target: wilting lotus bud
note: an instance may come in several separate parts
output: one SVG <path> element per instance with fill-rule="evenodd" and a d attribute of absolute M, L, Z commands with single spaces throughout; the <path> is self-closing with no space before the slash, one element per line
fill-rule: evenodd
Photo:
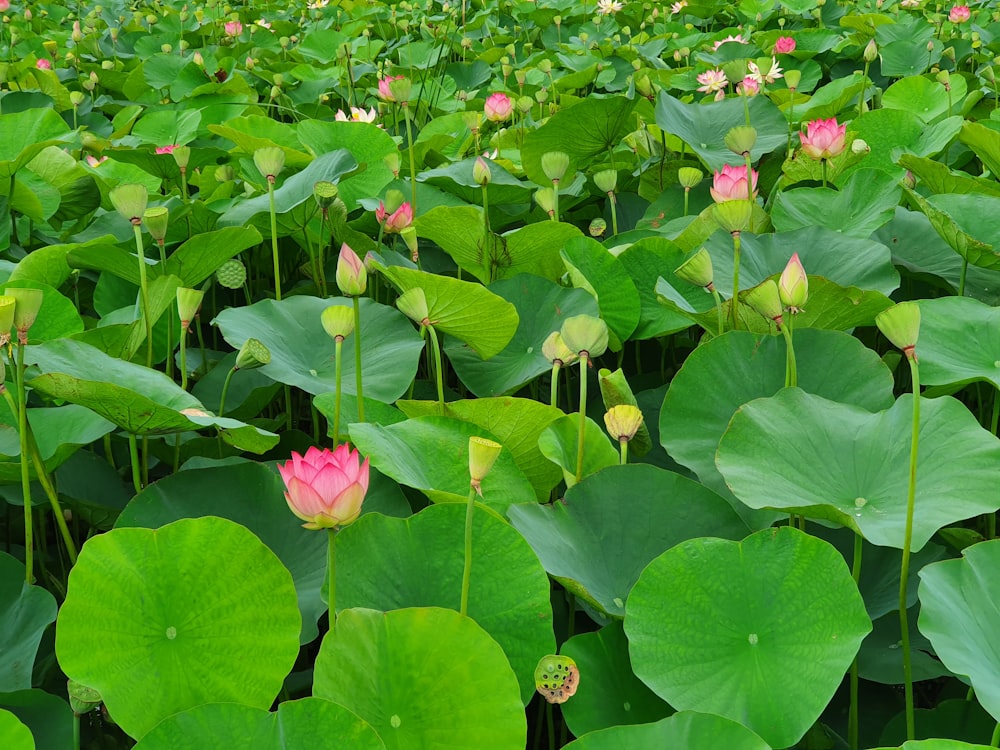
<path fill-rule="evenodd" d="M 559 331 L 554 331 L 547 337 L 542 346 L 542 354 L 551 364 L 568 365 L 576 361 L 578 354 L 567 347 Z"/>
<path fill-rule="evenodd" d="M 339 189 L 334 183 L 327 181 L 319 181 L 314 184 L 313 193 L 315 199 L 320 208 L 325 211 L 331 206 L 339 194 Z"/>
<path fill-rule="evenodd" d="M 255 369 L 270 363 L 271 359 L 271 354 L 267 346 L 262 342 L 255 338 L 248 338 L 241 347 L 237 355 L 234 370 L 246 370 Z"/>
<path fill-rule="evenodd" d="M 584 352 L 588 358 L 598 357 L 607 350 L 609 334 L 606 323 L 600 318 L 584 314 L 570 317 L 564 320 L 560 332 L 565 345 L 571 350 L 583 356 Z"/>
<path fill-rule="evenodd" d="M 335 340 L 342 340 L 354 332 L 354 318 L 352 308 L 341 305 L 333 305 L 323 310 L 321 317 L 321 322 L 327 334 Z"/>
<path fill-rule="evenodd" d="M 560 181 L 564 176 L 569 167 L 570 158 L 569 155 L 561 151 L 551 151 L 544 153 L 541 157 L 541 168 L 548 179 L 556 183 Z"/>
<path fill-rule="evenodd" d="M 750 153 L 756 141 L 757 136 L 757 132 L 755 128 L 748 126 L 738 126 L 730 129 L 724 139 L 725 145 L 734 153 L 742 156 Z"/>
<path fill-rule="evenodd" d="M 237 289 L 243 286 L 247 275 L 245 266 L 239 259 L 233 258 L 224 262 L 216 271 L 215 275 L 216 279 L 221 286 L 230 289 Z"/>
<path fill-rule="evenodd" d="M 791 90 L 797 89 L 801 81 L 802 72 L 794 69 L 789 69 L 785 71 L 785 79 L 787 87 Z"/>
<path fill-rule="evenodd" d="M 595 184 L 601 192 L 608 193 L 612 193 L 616 188 L 618 175 L 616 170 L 612 169 L 607 169 L 595 173 L 593 177 Z"/>
<path fill-rule="evenodd" d="M 588 226 L 588 232 L 593 238 L 598 238 L 604 235 L 607 229 L 607 222 L 602 218 L 597 217 L 591 220 L 590 224 Z"/>
<path fill-rule="evenodd" d="M 920 326 L 920 309 L 917 303 L 912 301 L 907 301 L 895 305 L 879 313 L 875 320 L 877 326 L 890 342 L 903 351 L 908 359 L 916 359 L 915 348 L 918 338 Z"/>
<path fill-rule="evenodd" d="M 714 204 L 712 208 L 713 217 L 722 228 L 731 233 L 741 232 L 748 229 L 752 215 L 752 208 L 749 202 L 745 200 L 730 200 Z"/>
<path fill-rule="evenodd" d="M 43 292 L 37 289 L 23 288 L 8 288 L 4 294 L 15 299 L 13 323 L 18 332 L 19 343 L 23 344 L 27 343 L 27 332 L 36 320 L 43 301 Z"/>
<path fill-rule="evenodd" d="M 476 183 L 481 186 L 488 185 L 491 180 L 491 171 L 487 162 L 481 157 L 478 156 L 473 166 L 473 178 Z"/>
<path fill-rule="evenodd" d="M 540 660 L 534 674 L 536 689 L 550 704 L 563 704 L 576 693 L 579 683 L 579 670 L 574 660 L 566 656 L 548 655 Z"/>
<path fill-rule="evenodd" d="M 605 424 L 611 437 L 619 442 L 627 442 L 633 439 L 636 433 L 643 423 L 643 414 L 636 406 L 628 404 L 622 404 L 611 407 L 605 414 Z"/>
<path fill-rule="evenodd" d="M 98 707 L 102 701 L 101 694 L 96 690 L 86 686 L 73 680 L 68 680 L 68 691 L 69 701 L 71 708 L 76 715 L 81 716 L 88 713 Z"/>
<path fill-rule="evenodd" d="M 709 291 L 714 290 L 714 271 L 711 258 L 706 248 L 702 248 L 675 270 L 674 275 L 690 283 L 704 288 Z"/>
<path fill-rule="evenodd" d="M 478 495 L 482 496 L 481 484 L 492 468 L 502 449 L 501 445 L 493 441 L 473 435 L 469 440 L 469 460 L 470 482 Z"/>
<path fill-rule="evenodd" d="M 863 52 L 863 58 L 865 62 L 872 63 L 878 58 L 878 48 L 874 38 L 873 38 L 867 44 Z"/>
<path fill-rule="evenodd" d="M 145 225 L 150 234 L 158 244 L 162 244 L 165 239 L 167 231 L 169 212 L 166 207 L 153 207 L 146 210 L 143 216 Z"/>
<path fill-rule="evenodd" d="M 278 147 L 266 147 L 257 149 L 254 153 L 254 162 L 260 172 L 269 182 L 273 184 L 277 175 L 282 171 L 285 163 L 285 155 L 283 150 Z"/>
<path fill-rule="evenodd" d="M 339 288 L 345 296 L 359 296 L 365 293 L 367 286 L 367 272 L 364 265 L 358 255 L 345 243 L 341 247 L 336 270 L 336 281 Z"/>
<path fill-rule="evenodd" d="M 189 288 L 179 287 L 176 291 L 176 297 L 178 312 L 182 325 L 182 330 L 186 331 L 192 321 L 200 308 L 205 293 L 200 290 Z"/>
<path fill-rule="evenodd" d="M 783 323 L 783 313 L 779 290 L 777 285 L 771 278 L 749 291 L 743 296 L 743 301 L 764 317 L 775 322 L 780 327 Z M 734 299 L 733 304 L 737 303 Z"/>
<path fill-rule="evenodd" d="M 794 253 L 782 273 L 778 282 L 779 294 L 782 304 L 795 313 L 799 312 L 808 299 L 808 279 L 804 268 L 796 252 Z"/>
<path fill-rule="evenodd" d="M 535 192 L 534 199 L 537 205 L 550 216 L 554 215 L 555 204 L 554 201 L 554 192 L 552 188 L 541 188 Z"/>
<path fill-rule="evenodd" d="M 699 169 L 692 167 L 680 167 L 678 170 L 678 182 L 687 190 L 695 187 L 703 180 L 703 173 Z"/>
<path fill-rule="evenodd" d="M 177 165 L 182 173 L 185 172 L 189 162 L 191 154 L 191 149 L 187 146 L 178 146 L 172 151 L 172 155 Z"/>
<path fill-rule="evenodd" d="M 135 225 L 141 224 L 147 206 L 148 196 L 145 186 L 136 184 L 123 184 L 112 189 L 109 194 L 112 203 L 121 216 Z"/>
<path fill-rule="evenodd" d="M 429 324 L 429 311 L 425 294 L 422 288 L 416 287 L 405 292 L 398 297 L 396 303 L 398 309 L 406 316 L 419 325 L 424 325 Z"/>

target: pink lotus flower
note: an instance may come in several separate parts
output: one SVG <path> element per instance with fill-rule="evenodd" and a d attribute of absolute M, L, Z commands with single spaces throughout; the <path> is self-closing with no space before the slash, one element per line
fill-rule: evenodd
<path fill-rule="evenodd" d="M 390 214 L 385 209 L 384 203 L 380 202 L 379 206 L 376 210 L 376 218 L 380 223 L 384 223 L 384 231 L 388 233 L 398 233 L 412 224 L 413 220 L 413 213 L 411 204 L 408 202 L 403 202 L 398 209 Z"/>
<path fill-rule="evenodd" d="M 713 51 L 717 51 L 723 44 L 733 42 L 731 43 L 747 44 L 748 42 L 743 39 L 741 35 L 736 35 L 734 36 L 730 35 L 721 40 L 717 40 L 713 45 Z"/>
<path fill-rule="evenodd" d="M 241 22 L 237 21 L 232 21 L 225 23 L 224 28 L 226 35 L 232 37 L 239 36 L 243 30 L 243 26 Z"/>
<path fill-rule="evenodd" d="M 770 84 L 783 77 L 782 70 L 777 63 L 776 58 L 772 57 L 771 64 L 768 68 L 761 68 L 756 61 L 748 61 L 748 68 L 749 73 L 748 77 L 753 79 L 759 85 L 766 83 Z"/>
<path fill-rule="evenodd" d="M 670 7 L 671 13 L 675 15 L 680 13 L 683 9 L 688 6 L 687 0 L 678 0 L 678 2 L 674 2 Z"/>
<path fill-rule="evenodd" d="M 971 12 L 969 7 L 965 5 L 957 5 L 952 7 L 949 13 L 949 20 L 953 23 L 963 23 L 969 20 L 971 16 Z"/>
<path fill-rule="evenodd" d="M 623 9 L 623 3 L 616 0 L 598 0 L 596 11 L 597 15 L 607 16 L 618 12 Z"/>
<path fill-rule="evenodd" d="M 711 197 L 718 203 L 734 200 L 748 200 L 747 181 L 747 169 L 743 166 L 724 165 L 721 172 L 714 172 L 713 185 L 710 189 Z M 754 196 L 757 195 L 758 174 L 756 170 L 751 170 L 753 184 Z"/>
<path fill-rule="evenodd" d="M 44 70 L 52 70 L 52 64 L 50 60 L 46 58 L 39 58 L 36 62 L 36 68 Z"/>
<path fill-rule="evenodd" d="M 716 100 L 723 98 L 724 94 L 724 89 L 727 84 L 727 79 L 725 73 L 720 69 L 714 69 L 700 74 L 696 77 L 697 83 L 703 84 L 696 89 L 699 91 L 707 94 L 717 92 Z"/>
<path fill-rule="evenodd" d="M 367 286 L 367 269 L 358 256 L 349 245 L 343 243 L 341 247 L 336 270 L 336 279 L 338 287 L 345 296 L 357 297 L 365 293 Z"/>
<path fill-rule="evenodd" d="M 377 113 L 374 107 L 370 108 L 367 111 L 362 108 L 350 107 L 350 113 L 349 117 L 343 110 L 338 110 L 335 116 L 335 121 L 350 122 L 358 122 L 375 123 L 377 120 Z"/>
<path fill-rule="evenodd" d="M 779 279 L 779 297 L 783 305 L 789 308 L 793 314 L 800 312 L 808 297 L 808 280 L 806 272 L 796 251 L 788 262 Z"/>
<path fill-rule="evenodd" d="M 779 37 L 776 41 L 774 47 L 774 54 L 788 54 L 794 51 L 796 47 L 795 39 L 791 37 Z"/>
<path fill-rule="evenodd" d="M 88 154 L 85 159 L 88 165 L 92 168 L 96 168 L 109 158 L 106 156 L 102 156 L 99 158 Z"/>
<path fill-rule="evenodd" d="M 290 461 L 278 465 L 279 472 L 286 486 L 285 498 L 291 511 L 306 523 L 302 525 L 309 529 L 329 529 L 351 524 L 360 514 L 362 505 L 369 486 L 369 458 L 360 463 L 360 454 L 355 450 L 350 450 L 347 444 L 341 444 L 333 451 L 310 447 L 303 457 L 293 451 Z"/>
<path fill-rule="evenodd" d="M 484 107 L 484 112 L 486 119 L 492 122 L 503 122 L 509 118 L 513 109 L 513 102 L 510 97 L 500 91 L 492 94 L 486 99 Z"/>
<path fill-rule="evenodd" d="M 172 144 L 164 146 L 155 148 L 155 154 L 172 154 L 175 149 L 179 147 L 179 144 Z"/>
<path fill-rule="evenodd" d="M 760 82 L 750 75 L 747 75 L 741 83 L 737 85 L 737 93 L 749 97 L 756 96 L 760 91 Z"/>
<path fill-rule="evenodd" d="M 395 102 L 397 101 L 390 84 L 394 81 L 400 80 L 404 80 L 405 76 L 387 76 L 379 80 L 378 85 L 378 95 L 383 101 L 390 102 Z"/>
<path fill-rule="evenodd" d="M 829 159 L 838 155 L 845 150 L 845 140 L 846 124 L 838 125 L 836 118 L 831 118 L 827 120 L 820 119 L 807 122 L 807 133 L 799 133 L 803 151 L 815 159 Z"/>
<path fill-rule="evenodd" d="M 5 12 L 9 10 L 10 6 L 10 0 L 0 0 L 0 12 Z"/>

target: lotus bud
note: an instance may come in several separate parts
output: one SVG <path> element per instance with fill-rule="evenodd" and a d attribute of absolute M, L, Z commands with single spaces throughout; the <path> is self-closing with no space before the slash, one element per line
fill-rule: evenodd
<path fill-rule="evenodd" d="M 570 159 L 569 155 L 561 151 L 549 151 L 541 155 L 541 167 L 546 177 L 554 183 L 558 183 L 564 176 L 569 167 Z"/>
<path fill-rule="evenodd" d="M 365 293 L 367 286 L 367 272 L 364 265 L 358 255 L 345 242 L 341 247 L 336 270 L 336 282 L 342 293 L 346 296 L 359 296 Z"/>
<path fill-rule="evenodd" d="M 469 460 L 470 482 L 471 486 L 479 496 L 482 496 L 481 483 L 489 473 L 496 461 L 502 449 L 501 445 L 493 441 L 473 435 L 469 440 Z"/>
<path fill-rule="evenodd" d="M 353 311 L 351 307 L 340 305 L 333 305 L 323 310 L 321 317 L 321 322 L 325 330 L 335 341 L 339 340 L 342 341 L 354 331 L 354 320 Z"/>
<path fill-rule="evenodd" d="M 584 314 L 570 317 L 564 320 L 560 332 L 565 345 L 571 350 L 576 352 L 582 357 L 592 358 L 602 355 L 606 350 L 608 345 L 609 333 L 606 323 L 600 318 Z"/>
<path fill-rule="evenodd" d="M 598 172 L 594 174 L 593 179 L 599 190 L 610 195 L 616 189 L 618 173 L 613 169 L 606 169 Z"/>
<path fill-rule="evenodd" d="M 161 45 L 161 52 L 165 54 L 169 54 L 173 51 L 173 47 L 170 43 L 165 43 Z"/>
<path fill-rule="evenodd" d="M 752 206 L 747 200 L 728 200 L 713 205 L 712 210 L 713 217 L 722 228 L 731 233 L 737 233 L 748 230 L 752 216 Z"/>
<path fill-rule="evenodd" d="M 793 314 L 799 312 L 808 299 L 808 279 L 804 268 L 797 253 L 794 253 L 782 273 L 778 283 L 780 299 L 783 305 L 790 309 Z"/>
<path fill-rule="evenodd" d="M 547 75 L 551 73 L 552 68 L 552 64 L 551 60 L 547 59 L 542 59 L 537 63 L 538 70 Z"/>
<path fill-rule="evenodd" d="M 243 286 L 247 275 L 245 266 L 239 259 L 233 258 L 226 261 L 216 270 L 215 277 L 219 284 L 224 287 L 230 289 L 237 289 Z"/>
<path fill-rule="evenodd" d="M 487 162 L 481 157 L 478 156 L 473 166 L 473 178 L 476 183 L 481 186 L 484 186 L 489 184 L 491 180 L 491 171 Z"/>
<path fill-rule="evenodd" d="M 755 128 L 748 126 L 740 126 L 731 128 L 724 138 L 725 145 L 734 153 L 741 156 L 744 156 L 750 153 L 756 141 L 757 136 L 757 132 Z"/>
<path fill-rule="evenodd" d="M 387 214 L 394 214 L 406 201 L 404 194 L 400 191 L 396 189 L 391 189 L 386 192 L 384 203 L 384 207 Z"/>
<path fill-rule="evenodd" d="M 866 153 L 871 151 L 870 146 L 862 139 L 858 138 L 852 141 L 851 147 L 852 153 L 857 154 Z"/>
<path fill-rule="evenodd" d="M 269 183 L 273 184 L 277 175 L 282 171 L 285 163 L 285 153 L 280 147 L 265 147 L 257 149 L 254 153 L 254 162 L 260 172 L 266 178 Z"/>
<path fill-rule="evenodd" d="M 176 298 L 179 317 L 182 325 L 182 330 L 186 331 L 200 308 L 204 295 L 203 291 L 196 289 L 180 287 L 176 289 Z"/>
<path fill-rule="evenodd" d="M 422 288 L 416 287 L 406 291 L 397 298 L 396 305 L 401 312 L 419 325 L 430 325 L 429 316 L 429 311 L 425 294 Z"/>
<path fill-rule="evenodd" d="M 323 211 L 327 211 L 339 195 L 339 188 L 333 182 L 325 181 L 319 181 L 314 184 L 313 193 L 314 198 L 319 206 Z"/>
<path fill-rule="evenodd" d="M 555 206 L 554 199 L 554 192 L 552 188 L 541 188 L 535 192 L 534 199 L 537 205 L 550 216 L 554 215 Z"/>
<path fill-rule="evenodd" d="M 255 338 L 248 338 L 241 347 L 237 355 L 233 370 L 246 370 L 255 369 L 270 363 L 271 359 L 271 353 L 267 346 L 262 342 Z"/>
<path fill-rule="evenodd" d="M 79 107 L 85 100 L 85 95 L 79 91 L 71 91 L 69 94 L 69 98 L 72 105 L 75 108 Z"/>
<path fill-rule="evenodd" d="M 102 702 L 101 694 L 96 690 L 73 680 L 68 680 L 67 686 L 70 706 L 74 713 L 79 716 L 85 715 L 98 707 Z"/>
<path fill-rule="evenodd" d="M 166 237 L 169 214 L 167 207 L 155 207 L 147 209 L 144 213 L 144 222 L 146 227 L 150 234 L 157 243 L 162 245 Z"/>
<path fill-rule="evenodd" d="M 742 300 L 764 317 L 775 322 L 780 328 L 783 323 L 783 314 L 780 294 L 777 283 L 773 279 L 769 279 L 745 293 Z M 733 304 L 737 303 L 734 299 Z"/>
<path fill-rule="evenodd" d="M 196 66 L 204 68 L 204 60 L 202 54 L 199 52 L 195 52 L 192 59 L 193 62 Z"/>
<path fill-rule="evenodd" d="M 710 292 L 714 290 L 714 271 L 711 257 L 706 249 L 703 247 L 676 269 L 673 273 L 678 277 L 694 285 L 702 287 Z"/>
<path fill-rule="evenodd" d="M 419 245 L 415 227 L 411 225 L 402 229 L 399 233 L 410 252 L 411 260 L 416 264 L 419 259 Z"/>
<path fill-rule="evenodd" d="M 57 42 L 53 40 L 45 40 L 42 44 L 44 48 L 50 57 L 55 57 L 58 49 Z"/>
<path fill-rule="evenodd" d="M 878 48 L 874 38 L 867 43 L 867 44 L 863 52 L 863 58 L 865 62 L 870 63 L 874 62 L 878 57 Z"/>
<path fill-rule="evenodd" d="M 175 162 L 182 173 L 186 172 L 187 166 L 188 166 L 191 154 L 191 149 L 187 146 L 177 146 L 171 153 Z"/>
<path fill-rule="evenodd" d="M 697 186 L 703 180 L 703 173 L 699 169 L 692 167 L 680 167 L 678 170 L 678 181 L 687 191 Z"/>
<path fill-rule="evenodd" d="M 908 359 L 916 360 L 915 348 L 918 338 L 921 318 L 920 309 L 917 303 L 912 301 L 907 301 L 895 305 L 883 311 L 876 316 L 875 323 L 879 329 L 893 345 L 902 350 Z"/>
<path fill-rule="evenodd" d="M 216 168 L 215 173 L 215 178 L 217 182 L 224 183 L 234 180 L 235 176 L 235 171 L 231 165 L 225 164 L 227 165 L 222 165 Z"/>
<path fill-rule="evenodd" d="M 643 416 L 641 410 L 631 404 L 621 404 L 612 407 L 607 411 L 604 418 L 607 429 L 612 438 L 620 443 L 632 440 L 643 423 Z"/>
<path fill-rule="evenodd" d="M 384 164 L 392 173 L 398 179 L 401 165 L 401 157 L 399 152 L 392 152 L 385 156 L 383 160 Z"/>
<path fill-rule="evenodd" d="M 517 101 L 517 108 L 521 114 L 526 114 L 530 112 L 533 107 L 533 102 L 530 96 L 520 96 Z"/>
<path fill-rule="evenodd" d="M 16 299 L 12 296 L 3 294 L 0 298 L 0 346 L 6 346 L 11 340 L 10 331 L 14 324 L 14 319 L 16 303 Z M 3 381 L 3 377 L 0 375 L 0 385 Z"/>
<path fill-rule="evenodd" d="M 591 220 L 590 224 L 588 226 L 588 233 L 595 238 L 599 238 L 604 235 L 607 229 L 607 222 L 602 218 L 597 217 Z"/>
<path fill-rule="evenodd" d="M 130 183 L 117 186 L 110 191 L 109 196 L 113 205 L 121 216 L 135 225 L 141 224 L 144 213 L 146 209 L 148 198 L 147 190 L 144 186 Z"/>
<path fill-rule="evenodd" d="M 8 288 L 5 294 L 15 299 L 13 322 L 14 327 L 18 332 L 18 344 L 27 344 L 27 332 L 36 321 L 44 296 L 42 290 L 27 288 Z"/>
<path fill-rule="evenodd" d="M 548 655 L 540 660 L 534 674 L 536 689 L 550 704 L 563 704 L 576 693 L 579 683 L 579 670 L 574 660 L 566 656 Z"/>
<path fill-rule="evenodd" d="M 271 87 L 269 95 L 269 99 L 273 101 L 274 100 L 280 97 L 281 93 L 281 88 L 276 85 Z"/>
<path fill-rule="evenodd" d="M 544 341 L 542 347 L 543 356 L 554 365 L 567 365 L 575 362 L 578 357 L 577 353 L 569 349 L 564 342 L 559 331 L 553 331 Z"/>
<path fill-rule="evenodd" d="M 785 71 L 785 78 L 786 84 L 789 90 L 796 90 L 800 84 L 802 75 L 801 71 L 793 69 L 789 69 Z"/>
<path fill-rule="evenodd" d="M 410 79 L 405 77 L 401 76 L 389 81 L 388 88 L 392 96 L 392 100 L 404 104 L 409 103 L 412 92 L 412 85 Z"/>

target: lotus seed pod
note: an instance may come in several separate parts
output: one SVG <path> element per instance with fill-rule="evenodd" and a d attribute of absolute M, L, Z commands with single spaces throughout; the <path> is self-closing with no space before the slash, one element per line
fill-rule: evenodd
<path fill-rule="evenodd" d="M 367 270 L 359 257 L 345 242 L 341 247 L 336 270 L 336 282 L 342 293 L 347 296 L 359 296 L 364 294 L 367 288 Z"/>
<path fill-rule="evenodd" d="M 799 312 L 808 299 L 808 278 L 797 253 L 794 253 L 781 274 L 778 284 L 781 302 L 794 313 Z"/>
<path fill-rule="evenodd" d="M 601 192 L 608 193 L 612 193 L 616 188 L 618 175 L 616 170 L 612 169 L 608 169 L 597 172 L 592 176 L 595 184 Z"/>
<path fill-rule="evenodd" d="M 902 350 L 908 359 L 916 359 L 915 348 L 919 334 L 921 316 L 918 304 L 912 301 L 899 303 L 879 313 L 874 321 L 879 329 L 893 345 Z"/>
<path fill-rule="evenodd" d="M 148 197 L 146 188 L 142 185 L 129 183 L 117 186 L 110 191 L 109 196 L 113 205 L 122 217 L 136 225 L 141 224 L 147 205 Z"/>
<path fill-rule="evenodd" d="M 472 435 L 469 440 L 469 459 L 470 483 L 478 495 L 482 496 L 481 483 L 489 473 L 496 461 L 502 449 L 501 445 L 491 440 Z"/>
<path fill-rule="evenodd" d="M 588 233 L 595 238 L 599 238 L 603 236 L 607 229 L 607 222 L 602 218 L 597 217 L 591 220 L 590 224 L 588 226 Z"/>
<path fill-rule="evenodd" d="M 540 660 L 534 674 L 537 691 L 550 703 L 564 703 L 576 693 L 580 677 L 579 670 L 574 660 L 566 656 L 548 655 Z"/>
<path fill-rule="evenodd" d="M 144 213 L 143 220 L 145 225 L 150 234 L 156 242 L 162 244 L 165 239 L 167 231 L 169 215 L 169 210 L 165 207 L 155 207 L 147 209 Z"/>
<path fill-rule="evenodd" d="M 730 129 L 724 139 L 725 145 L 734 153 L 742 156 L 750 153 L 757 139 L 757 132 L 755 128 L 748 126 L 738 126 Z"/>
<path fill-rule="evenodd" d="M 222 286 L 229 289 L 237 289 L 243 286 L 247 276 L 246 269 L 243 263 L 239 259 L 233 258 L 223 263 L 216 271 L 215 276 L 218 283 Z"/>
<path fill-rule="evenodd" d="M 78 715 L 83 715 L 92 711 L 99 706 L 102 701 L 101 694 L 96 690 L 86 686 L 73 680 L 68 680 L 67 686 L 70 705 L 74 713 Z"/>
<path fill-rule="evenodd" d="M 709 291 L 714 290 L 714 271 L 711 257 L 706 248 L 703 247 L 673 272 L 678 277 L 690 283 L 704 288 Z"/>
<path fill-rule="evenodd" d="M 270 363 L 271 359 L 271 353 L 267 346 L 262 342 L 255 338 L 248 338 L 241 347 L 237 355 L 234 369 L 239 370 L 246 370 L 255 369 Z"/>
<path fill-rule="evenodd" d="M 568 348 L 562 338 L 561 334 L 557 331 L 553 331 L 544 341 L 542 347 L 543 356 L 552 364 L 569 365 L 576 361 L 578 357 L 577 353 Z"/>
<path fill-rule="evenodd" d="M 555 205 L 554 200 L 554 192 L 552 188 L 541 188 L 535 192 L 534 199 L 537 205 L 544 211 L 551 216 L 554 212 Z"/>
<path fill-rule="evenodd" d="M 570 317 L 565 319 L 561 328 L 560 333 L 565 344 L 569 349 L 581 355 L 585 353 L 590 358 L 601 356 L 607 349 L 609 337 L 609 333 L 606 323 L 600 318 L 584 314 Z"/>
<path fill-rule="evenodd" d="M 418 263 L 419 253 L 419 245 L 415 227 L 411 225 L 402 229 L 399 233 L 410 253 L 411 259 L 414 263 Z"/>
<path fill-rule="evenodd" d="M 416 287 L 405 292 L 397 298 L 396 305 L 401 312 L 413 321 L 419 325 L 424 325 L 429 324 L 429 312 L 425 293 L 422 288 Z"/>
<path fill-rule="evenodd" d="M 254 153 L 254 162 L 261 174 L 272 184 L 276 176 L 282 171 L 285 161 L 285 155 L 283 150 L 278 147 L 266 147 L 257 149 Z"/>
<path fill-rule="evenodd" d="M 178 146 L 172 151 L 172 155 L 177 165 L 182 172 L 185 171 L 189 163 L 191 152 L 190 146 Z"/>
<path fill-rule="evenodd" d="M 722 228 L 731 233 L 738 233 L 748 229 L 752 215 L 752 207 L 748 200 L 730 200 L 714 204 L 712 208 L 713 217 Z"/>
<path fill-rule="evenodd" d="M 16 300 L 13 296 L 3 294 L 0 298 L 0 346 L 8 344 L 11 338 L 10 333 L 11 329 L 14 325 L 14 320 Z M 2 377 L 0 377 L 0 383 L 2 383 Z"/>
<path fill-rule="evenodd" d="M 783 311 L 777 283 L 772 279 L 768 279 L 761 284 L 748 291 L 743 297 L 744 302 L 764 317 L 775 322 L 780 327 L 783 323 Z"/>
<path fill-rule="evenodd" d="M 176 291 L 176 298 L 179 317 L 181 321 L 183 329 L 185 332 L 200 308 L 204 295 L 203 291 L 196 289 L 180 287 Z"/>
<path fill-rule="evenodd" d="M 865 140 L 858 138 L 851 142 L 852 153 L 857 154 L 866 153 L 872 150 Z"/>
<path fill-rule="evenodd" d="M 558 182 L 564 177 L 569 167 L 570 161 L 569 155 L 561 151 L 549 151 L 541 155 L 541 168 L 546 177 L 553 182 Z"/>
<path fill-rule="evenodd" d="M 701 170 L 693 167 L 680 167 L 678 170 L 678 182 L 686 189 L 690 189 L 696 187 L 702 180 L 704 175 Z"/>
<path fill-rule="evenodd" d="M 785 71 L 785 79 L 787 87 L 791 90 L 797 89 L 801 81 L 802 72 L 794 69 L 789 69 Z"/>
<path fill-rule="evenodd" d="M 6 295 L 15 298 L 13 324 L 19 334 L 19 343 L 26 343 L 26 340 L 22 340 L 22 335 L 28 331 L 36 320 L 43 301 L 43 293 L 40 289 L 20 288 L 7 288 Z"/>
<path fill-rule="evenodd" d="M 85 96 L 82 92 L 78 91 L 71 91 L 69 94 L 69 98 L 71 103 L 74 108 L 79 107 L 85 100 Z"/>
<path fill-rule="evenodd" d="M 215 173 L 215 178 L 217 182 L 224 183 L 234 180 L 235 176 L 235 172 L 233 166 L 226 164 L 228 165 L 222 165 L 216 168 Z"/>
<path fill-rule="evenodd" d="M 626 442 L 631 441 L 643 423 L 643 414 L 636 406 L 628 404 L 621 404 L 612 407 L 607 411 L 604 418 L 607 429 L 612 438 L 620 442 Z"/>
<path fill-rule="evenodd" d="M 319 181 L 314 184 L 313 193 L 315 200 L 321 209 L 326 210 L 331 206 L 339 194 L 339 188 L 333 183 L 329 181 Z"/>
<path fill-rule="evenodd" d="M 321 322 L 327 334 L 336 340 L 339 338 L 342 340 L 353 333 L 354 329 L 354 317 L 352 308 L 344 305 L 333 305 L 324 309 L 321 315 Z"/>

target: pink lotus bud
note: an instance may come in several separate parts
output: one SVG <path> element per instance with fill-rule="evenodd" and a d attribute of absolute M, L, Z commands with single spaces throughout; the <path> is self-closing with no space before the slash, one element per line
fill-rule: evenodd
<path fill-rule="evenodd" d="M 241 22 L 237 21 L 233 21 L 225 23 L 224 28 L 226 35 L 232 37 L 239 36 L 243 30 L 243 26 Z"/>
<path fill-rule="evenodd" d="M 791 37 L 778 37 L 774 46 L 774 54 L 788 54 L 794 51 L 796 47 L 795 39 Z"/>
<path fill-rule="evenodd" d="M 803 151 L 815 159 L 829 159 L 838 155 L 844 151 L 845 145 L 846 124 L 838 125 L 836 118 L 825 120 L 820 119 L 807 122 L 807 133 L 799 133 Z"/>
<path fill-rule="evenodd" d="M 412 205 L 408 202 L 403 202 L 393 213 L 387 213 L 384 204 L 380 204 L 379 209 L 376 210 L 376 218 L 380 221 L 384 221 L 384 231 L 388 233 L 399 233 L 412 224 L 413 220 Z"/>
<path fill-rule="evenodd" d="M 0 0 L 0 12 L 7 12 L 10 7 L 10 0 Z"/>
<path fill-rule="evenodd" d="M 164 146 L 155 148 L 155 154 L 172 154 L 179 144 L 171 144 Z"/>
<path fill-rule="evenodd" d="M 737 87 L 737 93 L 744 96 L 751 97 L 756 96 L 760 91 L 760 82 L 752 76 L 746 76 L 743 80 Z"/>
<path fill-rule="evenodd" d="M 36 62 L 36 68 L 44 70 L 51 70 L 52 64 L 50 60 L 46 58 L 39 58 Z"/>
<path fill-rule="evenodd" d="M 952 7 L 949 13 L 949 20 L 953 23 L 963 23 L 969 20 L 971 16 L 971 12 L 969 7 L 965 5 L 957 5 Z"/>
<path fill-rule="evenodd" d="M 306 523 L 302 526 L 311 529 L 337 528 L 352 523 L 360 514 L 362 505 L 369 486 L 369 458 L 361 462 L 359 452 L 349 449 L 348 444 L 341 444 L 333 451 L 310 447 L 303 457 L 293 451 L 290 461 L 278 465 L 278 470 L 287 488 L 285 498 L 291 511 Z"/>
<path fill-rule="evenodd" d="M 747 169 L 742 166 L 724 165 L 722 171 L 714 173 L 713 184 L 710 190 L 713 199 L 718 203 L 734 200 L 749 200 L 747 185 Z M 753 194 L 756 198 L 757 190 L 758 174 L 756 170 L 751 170 L 753 185 Z"/>
<path fill-rule="evenodd" d="M 498 92 L 492 94 L 486 99 L 484 107 L 484 112 L 486 119 L 492 122 L 503 122 L 509 118 L 513 109 L 513 102 L 506 94 Z"/>
<path fill-rule="evenodd" d="M 388 76 L 379 80 L 378 85 L 378 96 L 384 101 L 389 102 L 406 101 L 397 98 L 397 94 L 400 87 L 397 83 L 395 89 L 391 84 L 396 81 L 405 81 L 405 76 Z"/>
<path fill-rule="evenodd" d="M 337 264 L 336 277 L 337 284 L 343 294 L 347 296 L 359 296 L 365 293 L 367 286 L 367 270 L 358 255 L 345 242 L 341 248 Z"/>
<path fill-rule="evenodd" d="M 808 298 L 808 281 L 806 273 L 797 253 L 794 253 L 785 268 L 780 277 L 778 285 L 781 302 L 786 307 L 790 309 L 793 314 L 799 312 Z"/>

